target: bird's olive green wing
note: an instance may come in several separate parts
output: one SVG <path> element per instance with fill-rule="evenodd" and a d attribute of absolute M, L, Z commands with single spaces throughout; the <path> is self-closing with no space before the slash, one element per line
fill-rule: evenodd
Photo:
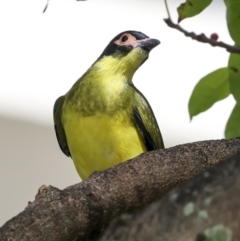
<path fill-rule="evenodd" d="M 141 92 L 136 89 L 139 96 L 138 95 L 138 100 L 135 105 L 133 110 L 134 118 L 136 124 L 143 139 L 145 144 L 148 151 L 159 149 L 163 149 L 164 145 L 160 130 L 159 129 L 156 119 L 152 110 L 151 107 L 146 99 Z"/>
<path fill-rule="evenodd" d="M 61 117 L 62 119 L 62 108 L 65 98 L 65 96 L 60 96 L 56 101 L 54 105 L 53 115 L 54 117 L 54 126 L 57 139 L 60 147 L 64 154 L 68 156 L 68 157 L 71 156 L 70 153 L 68 146 L 65 132 L 63 127 Z"/>

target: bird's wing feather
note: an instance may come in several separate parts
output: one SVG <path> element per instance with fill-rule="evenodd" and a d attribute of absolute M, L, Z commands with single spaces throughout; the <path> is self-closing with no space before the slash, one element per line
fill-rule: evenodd
<path fill-rule="evenodd" d="M 148 151 L 165 148 L 164 147 L 164 145 L 160 130 L 159 129 L 156 119 L 152 110 L 151 107 L 146 99 L 140 91 L 135 88 L 137 92 L 138 97 L 137 95 L 139 101 L 137 101 L 135 107 L 134 105 L 133 113 L 135 122 L 143 139 L 145 144 Z"/>
<path fill-rule="evenodd" d="M 65 132 L 63 127 L 61 118 L 62 114 L 62 108 L 65 98 L 65 96 L 60 96 L 56 101 L 54 105 L 53 115 L 54 117 L 54 126 L 57 139 L 60 147 L 64 154 L 69 157 L 70 156 L 71 156 L 68 146 Z"/>

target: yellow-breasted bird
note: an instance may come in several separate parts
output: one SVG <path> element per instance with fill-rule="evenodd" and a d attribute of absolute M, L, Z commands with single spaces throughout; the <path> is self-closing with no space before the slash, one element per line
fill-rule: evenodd
<path fill-rule="evenodd" d="M 71 156 L 73 160 L 78 173 L 83 180 L 90 176 L 95 171 L 100 171 L 108 168 L 132 158 L 144 152 L 157 149 L 164 148 L 163 142 L 159 128 L 153 112 L 148 102 L 141 92 L 133 85 L 132 79 L 135 72 L 147 59 L 150 51 L 161 42 L 159 40 L 150 38 L 141 32 L 133 31 L 127 31 L 119 34 L 109 43 L 101 55 L 85 73 L 79 78 L 68 92 L 56 100 L 54 107 L 54 122 L 57 139 L 61 149 L 66 156 Z"/>

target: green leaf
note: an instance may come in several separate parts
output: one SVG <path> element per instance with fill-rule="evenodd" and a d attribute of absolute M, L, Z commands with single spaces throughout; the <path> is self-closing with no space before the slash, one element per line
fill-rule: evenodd
<path fill-rule="evenodd" d="M 194 89 L 190 98 L 188 106 L 189 110 L 190 118 L 194 117 L 200 113 L 205 111 L 211 107 L 216 102 L 225 98 L 230 94 L 228 78 L 228 69 L 227 67 L 225 68 L 221 68 L 209 74 L 201 79 L 197 84 Z"/>
<path fill-rule="evenodd" d="M 237 102 L 240 103 L 240 54 L 234 54 L 232 53 L 229 58 L 228 66 L 229 68 L 229 78 L 230 90 L 234 97 Z"/>
<path fill-rule="evenodd" d="M 236 44 L 236 45 L 240 46 L 240 0 L 227 0 L 223 1 L 225 2 L 227 9 L 227 13 L 226 15 L 228 28 L 231 38 L 233 39 Z"/>
<path fill-rule="evenodd" d="M 181 4 L 177 9 L 178 15 L 178 23 L 184 19 L 187 18 L 192 17 L 198 14 L 204 10 L 212 1 L 213 0 L 186 0 L 186 2 Z"/>
<path fill-rule="evenodd" d="M 225 133 L 225 137 L 228 138 L 233 138 L 239 136 L 240 136 L 240 104 L 238 103 L 237 102 L 230 116 L 226 126 Z"/>

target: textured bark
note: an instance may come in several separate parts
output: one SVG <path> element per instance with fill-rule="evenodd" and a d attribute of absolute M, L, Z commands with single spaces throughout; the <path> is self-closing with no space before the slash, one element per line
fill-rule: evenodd
<path fill-rule="evenodd" d="M 158 241 L 236 241 L 240 240 L 240 151 L 236 155 L 212 167 L 205 172 L 191 180 L 179 188 L 175 188 L 162 198 L 143 209 L 133 214 L 124 214 L 114 220 L 108 228 L 104 236 L 100 241 L 112 240 L 117 241 L 146 241 L 144 240 Z"/>
<path fill-rule="evenodd" d="M 208 141 L 186 144 L 163 150 L 159 150 L 143 154 L 131 160 L 102 172 L 97 172 L 85 181 L 62 190 L 52 187 L 41 186 L 34 202 L 30 203 L 25 210 L 5 224 L 0 230 L 0 240 L 19 240 L 23 241 L 28 240 L 43 241 L 48 240 L 61 241 L 59 240 L 67 241 L 96 239 L 105 229 L 113 218 L 122 213 L 135 210 L 161 197 L 170 190 L 204 171 L 211 166 L 225 159 L 240 150 L 240 138 L 230 140 L 222 140 Z"/>

